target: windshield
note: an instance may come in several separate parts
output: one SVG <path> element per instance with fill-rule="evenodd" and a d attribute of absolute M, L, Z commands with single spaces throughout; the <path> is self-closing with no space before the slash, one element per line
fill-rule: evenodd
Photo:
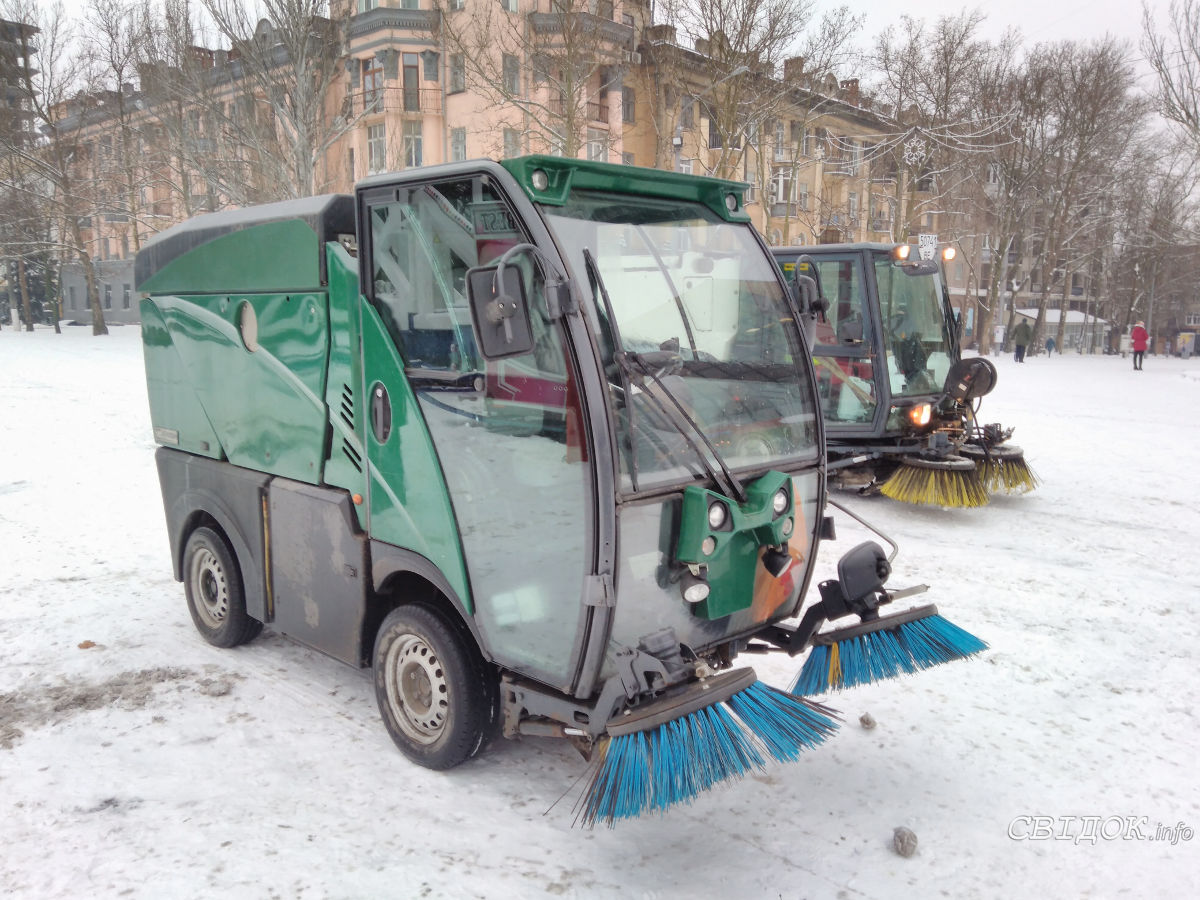
<path fill-rule="evenodd" d="M 951 341 L 938 274 L 908 274 L 912 270 L 894 262 L 890 254 L 877 253 L 874 259 L 891 393 L 894 398 L 940 392 L 952 363 Z"/>
<path fill-rule="evenodd" d="M 814 394 L 805 367 L 797 364 L 803 353 L 786 298 L 770 260 L 746 224 L 727 223 L 700 203 L 575 191 L 565 207 L 544 207 L 545 215 L 580 284 L 591 284 L 593 304 L 587 310 L 599 338 L 610 385 L 610 393 L 621 429 L 621 462 L 626 486 L 638 490 L 702 476 L 705 469 L 685 419 L 691 417 L 730 468 L 764 469 L 817 458 Z M 636 378 L 616 363 L 616 350 L 652 355 L 659 370 L 656 378 Z M 615 323 L 611 321 L 596 274 L 608 295 Z"/>

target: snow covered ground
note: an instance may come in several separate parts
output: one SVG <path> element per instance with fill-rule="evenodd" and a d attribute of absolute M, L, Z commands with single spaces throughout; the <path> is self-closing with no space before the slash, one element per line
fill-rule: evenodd
<path fill-rule="evenodd" d="M 1139 374 L 1120 357 L 999 358 L 1000 386 L 984 403 L 983 420 L 1011 423 L 1044 484 L 1037 492 L 974 510 L 911 508 L 880 498 L 839 497 L 902 544 L 892 586 L 926 581 L 944 614 L 992 644 L 983 658 L 832 697 L 847 723 L 830 743 L 796 763 L 703 795 L 694 805 L 608 829 L 573 830 L 569 801 L 547 810 L 585 768 L 571 748 L 546 740 L 500 741 L 486 756 L 441 775 L 407 764 L 379 724 L 369 677 L 273 634 L 231 652 L 211 648 L 196 635 L 170 571 L 136 327 L 95 339 L 86 328 L 0 334 L 0 892 L 13 897 L 677 898 L 1109 897 L 1200 896 L 1200 806 L 1197 643 L 1200 636 L 1200 362 L 1150 357 Z M 863 535 L 841 516 L 838 542 L 824 547 L 821 576 Z M 799 662 L 772 658 L 755 666 L 767 681 L 786 687 Z M 920 848 L 908 859 L 891 849 L 896 825 L 914 830 Z M 878 724 L 868 731 L 858 721 L 868 711 Z"/>

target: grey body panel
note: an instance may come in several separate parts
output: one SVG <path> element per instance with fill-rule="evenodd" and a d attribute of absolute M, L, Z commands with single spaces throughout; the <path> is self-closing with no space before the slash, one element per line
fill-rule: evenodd
<path fill-rule="evenodd" d="M 368 543 L 365 535 L 358 531 L 349 493 L 278 478 L 269 485 L 269 536 L 273 621 L 275 629 L 335 658 L 355 666 L 364 665 L 363 627 L 370 590 Z"/>
<path fill-rule="evenodd" d="M 262 538 L 262 499 L 272 476 L 223 462 L 163 447 L 155 452 L 163 498 L 175 578 L 182 582 L 182 557 L 184 545 L 198 515 L 203 514 L 215 521 L 227 537 L 239 563 L 248 615 L 260 621 L 269 621 L 265 585 L 264 544 Z"/>

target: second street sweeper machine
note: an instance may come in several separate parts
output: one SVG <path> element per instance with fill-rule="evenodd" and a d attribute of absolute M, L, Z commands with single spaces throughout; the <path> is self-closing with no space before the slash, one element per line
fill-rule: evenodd
<path fill-rule="evenodd" d="M 1010 442 L 1013 429 L 978 420 L 980 401 L 996 385 L 996 368 L 984 357 L 962 358 L 956 321 L 944 285 L 939 259 L 920 259 L 910 244 L 833 244 L 773 249 L 774 256 L 789 279 L 797 273 L 816 281 L 821 297 L 812 347 L 829 457 L 829 478 L 834 483 L 912 503 L 967 507 L 987 504 L 990 492 L 1020 493 L 1033 489 L 1037 483 L 1021 448 Z"/>
<path fill-rule="evenodd" d="M 254 638 L 263 624 L 372 674 L 383 723 L 402 752 L 423 767 L 449 769 L 479 752 L 496 734 L 570 739 L 593 763 L 576 814 L 587 825 L 664 809 L 716 784 L 822 742 L 837 725 L 830 710 L 800 695 L 912 671 L 977 652 L 984 645 L 925 606 L 886 616 L 880 610 L 910 592 L 885 589 L 890 561 L 873 541 L 849 551 L 816 600 L 804 601 L 825 519 L 825 452 L 813 366 L 802 327 L 816 296 L 809 279 L 790 291 L 742 208 L 742 185 L 671 173 L 544 156 L 409 170 L 368 179 L 356 191 L 204 216 L 165 231 L 136 258 L 148 388 L 173 564 L 198 631 L 215 646 L 232 647 Z M 798 693 L 768 687 L 735 658 L 772 651 L 810 655 Z"/>

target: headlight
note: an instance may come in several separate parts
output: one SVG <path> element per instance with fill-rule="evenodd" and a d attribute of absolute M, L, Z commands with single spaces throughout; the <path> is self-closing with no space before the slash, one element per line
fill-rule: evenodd
<path fill-rule="evenodd" d="M 923 403 L 912 407 L 908 414 L 910 422 L 915 426 L 922 427 L 926 425 L 930 422 L 932 413 L 932 406 L 928 403 Z"/>
<path fill-rule="evenodd" d="M 787 508 L 789 504 L 789 498 L 787 488 L 781 488 L 774 496 L 772 502 L 772 508 L 775 516 L 781 515 Z"/>
<path fill-rule="evenodd" d="M 715 550 L 717 545 L 716 539 L 710 535 L 704 539 L 701 545 L 701 550 L 704 555 L 707 556 L 711 555 Z"/>
<path fill-rule="evenodd" d="M 725 505 L 719 502 L 714 502 L 708 506 L 708 523 L 711 529 L 718 530 L 722 528 L 726 523 L 728 519 L 728 511 Z"/>

